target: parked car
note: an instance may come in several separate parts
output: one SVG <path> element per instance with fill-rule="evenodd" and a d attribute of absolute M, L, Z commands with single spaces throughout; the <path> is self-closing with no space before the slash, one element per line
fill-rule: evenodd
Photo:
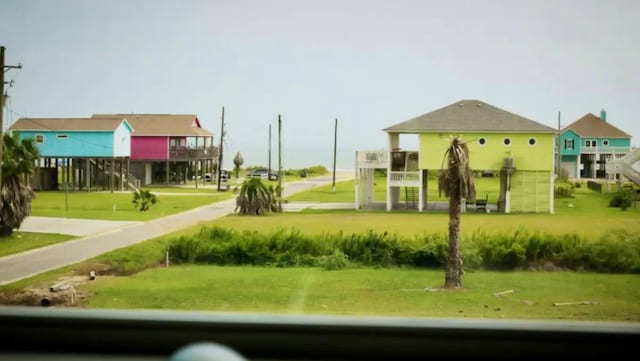
<path fill-rule="evenodd" d="M 249 178 L 256 178 L 267 179 L 274 181 L 274 180 L 278 180 L 278 176 L 277 173 L 273 172 L 269 172 L 268 169 L 264 168 L 258 168 L 248 173 L 247 176 Z"/>
<path fill-rule="evenodd" d="M 213 172 L 215 173 L 205 173 L 204 178 L 206 182 L 212 182 L 210 181 L 216 182 L 217 180 L 217 173 Z M 231 172 L 227 170 L 222 170 L 221 174 L 220 176 L 222 181 L 228 181 L 231 177 Z"/>

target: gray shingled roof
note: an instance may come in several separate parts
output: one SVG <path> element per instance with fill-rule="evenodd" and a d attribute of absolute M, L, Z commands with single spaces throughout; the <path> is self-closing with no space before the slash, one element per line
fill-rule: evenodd
<path fill-rule="evenodd" d="M 112 116 L 98 119 L 90 118 L 20 118 L 9 127 L 9 130 L 24 131 L 114 131 L 123 122 L 125 118 Z"/>
<path fill-rule="evenodd" d="M 570 129 L 582 137 L 593 137 L 626 138 L 631 138 L 631 136 L 618 128 L 591 113 L 589 113 L 581 118 L 565 127 L 562 131 L 563 133 Z"/>
<path fill-rule="evenodd" d="M 117 116 L 126 118 L 135 130 L 133 136 L 213 136 L 213 133 L 201 128 L 196 115 L 192 114 L 123 114 L 93 114 L 94 118 L 112 117 Z"/>
<path fill-rule="evenodd" d="M 460 100 L 450 105 L 383 129 L 384 131 L 393 133 L 449 132 L 453 131 L 476 132 L 538 132 L 553 133 L 557 131 L 552 128 L 478 100 Z"/>

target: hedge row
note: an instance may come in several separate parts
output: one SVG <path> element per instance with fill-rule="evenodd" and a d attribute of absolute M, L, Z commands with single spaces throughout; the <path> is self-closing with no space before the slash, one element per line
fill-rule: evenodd
<path fill-rule="evenodd" d="M 435 233 L 406 237 L 371 231 L 359 234 L 329 233 L 318 235 L 306 235 L 295 229 L 277 231 L 269 233 L 250 231 L 241 232 L 215 226 L 203 228 L 199 234 L 190 237 L 184 236 L 170 240 L 169 252 L 172 262 L 227 265 L 268 265 L 280 267 L 307 266 L 319 266 L 329 269 L 337 269 L 353 266 L 368 266 L 381 267 L 404 266 L 437 269 L 443 269 L 448 246 L 447 235 L 443 233 Z M 619 273 L 640 273 L 640 235 L 624 231 L 617 231 L 597 240 L 587 240 L 575 234 L 556 235 L 524 231 L 510 233 L 488 234 L 479 231 L 461 239 L 465 270 L 485 269 L 490 270 L 502 270 L 552 268 Z"/>

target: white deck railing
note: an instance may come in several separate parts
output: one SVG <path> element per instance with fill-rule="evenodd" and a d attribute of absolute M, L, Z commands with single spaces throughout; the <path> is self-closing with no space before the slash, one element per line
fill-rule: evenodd
<path fill-rule="evenodd" d="M 389 173 L 389 185 L 394 186 L 419 186 L 420 182 L 420 173 L 417 171 L 408 172 L 398 171 L 393 171 Z"/>
<path fill-rule="evenodd" d="M 580 152 L 584 154 L 625 154 L 631 151 L 630 147 L 608 146 L 600 146 L 592 147 L 580 146 Z"/>

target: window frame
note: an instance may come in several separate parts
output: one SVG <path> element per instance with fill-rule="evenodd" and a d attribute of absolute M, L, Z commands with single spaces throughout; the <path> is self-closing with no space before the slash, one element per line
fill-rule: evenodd
<path fill-rule="evenodd" d="M 575 140 L 573 139 L 564 139 L 564 149 L 567 150 L 574 150 L 575 148 Z"/>

